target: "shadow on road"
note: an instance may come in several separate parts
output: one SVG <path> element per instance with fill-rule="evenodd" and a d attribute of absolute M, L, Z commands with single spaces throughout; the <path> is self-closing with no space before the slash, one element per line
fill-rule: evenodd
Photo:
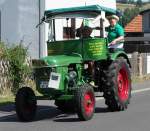
<path fill-rule="evenodd" d="M 96 113 L 109 113 L 111 111 L 106 107 L 96 107 L 95 112 Z"/>
<path fill-rule="evenodd" d="M 62 115 L 62 117 L 55 117 L 55 119 L 53 121 L 55 121 L 55 122 L 80 122 L 80 120 L 77 117 L 76 118 L 72 118 L 72 117 L 71 118 L 69 116 L 73 114 L 70 114 L 70 115 L 69 114 L 65 116 L 65 115 L 64 116 Z M 96 107 L 96 109 L 95 109 L 95 116 L 97 113 L 108 113 L 108 112 L 111 112 L 108 110 L 108 108 L 99 108 L 99 107 Z M 69 117 L 69 118 L 68 117 Z"/>
<path fill-rule="evenodd" d="M 32 122 L 37 121 L 49 119 L 51 119 L 63 113 L 56 108 L 57 107 L 49 106 L 38 106 L 37 113 L 35 119 L 36 120 L 32 120 L 34 121 Z M 2 108 L 1 106 L 0 110 L 0 122 L 19 122 L 18 118 L 17 117 L 15 112 L 15 108 L 13 104 L 12 106 L 8 106 L 8 107 L 6 106 Z"/>
<path fill-rule="evenodd" d="M 1 106 L 0 107 L 0 113 L 10 113 L 15 111 L 14 103 L 6 103 L 5 105 Z"/>
<path fill-rule="evenodd" d="M 74 112 L 65 113 L 60 111 L 61 110 L 59 110 L 54 106 L 38 106 L 37 114 L 34 121 L 33 122 L 44 120 L 53 120 L 55 122 L 80 122 L 80 121 L 77 116 L 76 116 Z M 19 122 L 19 121 L 16 115 L 14 105 L 10 105 L 8 106 L 0 107 L 0 122 Z M 106 108 L 98 108 L 98 106 L 95 110 L 95 114 L 98 113 L 106 113 L 110 111 Z"/>

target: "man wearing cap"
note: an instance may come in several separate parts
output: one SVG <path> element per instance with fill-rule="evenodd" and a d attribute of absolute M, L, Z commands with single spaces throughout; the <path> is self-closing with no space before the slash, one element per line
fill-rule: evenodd
<path fill-rule="evenodd" d="M 123 48 L 124 34 L 124 30 L 122 26 L 118 24 L 119 18 L 118 16 L 114 15 L 110 16 L 108 18 L 110 25 L 110 26 L 106 28 L 106 30 L 108 33 L 108 38 L 109 46 L 108 44 L 109 48 Z"/>

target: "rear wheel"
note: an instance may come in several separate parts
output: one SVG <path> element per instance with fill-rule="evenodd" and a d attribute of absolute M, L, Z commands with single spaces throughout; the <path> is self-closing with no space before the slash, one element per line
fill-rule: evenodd
<path fill-rule="evenodd" d="M 131 80 L 130 69 L 125 59 L 121 57 L 122 58 L 119 58 L 113 62 L 111 64 L 108 68 L 108 70 L 105 74 L 106 78 L 104 90 L 104 96 L 106 105 L 108 105 L 108 108 L 112 111 L 119 111 L 127 109 L 130 100 L 131 94 Z"/>
<path fill-rule="evenodd" d="M 75 94 L 75 100 L 77 111 L 77 112 L 79 119 L 84 121 L 89 120 L 93 117 L 95 109 L 95 100 L 94 91 L 92 87 L 92 86 L 89 85 L 89 84 L 85 84 L 81 86 L 77 89 L 77 90 Z"/>
<path fill-rule="evenodd" d="M 15 103 L 16 107 L 16 111 L 18 118 L 22 121 L 30 121 L 34 119 L 36 112 L 37 104 L 35 95 L 32 89 L 28 87 L 24 87 L 20 89 L 19 89 L 16 96 Z"/>

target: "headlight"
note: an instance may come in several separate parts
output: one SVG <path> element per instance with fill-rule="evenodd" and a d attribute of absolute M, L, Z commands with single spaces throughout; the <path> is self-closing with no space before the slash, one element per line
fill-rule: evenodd
<path fill-rule="evenodd" d="M 70 80 L 74 80 L 77 76 L 77 73 L 74 71 L 70 71 L 69 74 L 69 78 Z"/>
<path fill-rule="evenodd" d="M 38 67 L 47 66 L 47 63 L 43 60 L 38 60 L 34 59 L 36 60 L 32 60 L 32 63 L 33 67 Z"/>

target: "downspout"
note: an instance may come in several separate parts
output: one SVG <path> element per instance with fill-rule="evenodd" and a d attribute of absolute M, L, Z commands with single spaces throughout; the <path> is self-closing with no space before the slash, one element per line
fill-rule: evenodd
<path fill-rule="evenodd" d="M 41 26 L 39 26 L 39 59 L 41 56 Z M 39 0 L 39 24 L 41 21 L 41 0 Z"/>

